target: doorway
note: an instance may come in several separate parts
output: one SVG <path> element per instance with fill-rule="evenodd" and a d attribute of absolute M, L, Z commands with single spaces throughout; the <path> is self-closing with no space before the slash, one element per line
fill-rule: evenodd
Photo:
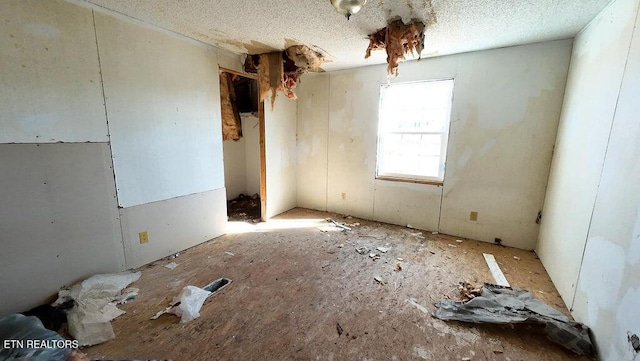
<path fill-rule="evenodd" d="M 240 221 L 256 223 L 264 219 L 266 204 L 266 186 L 264 140 L 264 120 L 263 107 L 259 99 L 259 95 L 257 77 L 252 74 L 246 74 L 227 69 L 220 68 L 220 86 L 222 117 L 223 149 L 223 158 L 227 199 L 227 211 L 229 221 Z"/>

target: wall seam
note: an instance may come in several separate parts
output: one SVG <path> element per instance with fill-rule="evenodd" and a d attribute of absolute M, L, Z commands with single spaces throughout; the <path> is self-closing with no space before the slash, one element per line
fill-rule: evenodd
<path fill-rule="evenodd" d="M 327 121 L 327 130 L 326 165 L 326 171 L 325 194 L 325 211 L 329 211 L 328 204 L 329 177 L 329 153 L 330 131 L 330 123 L 331 115 L 330 117 L 331 109 L 331 90 L 332 76 L 333 75 L 329 74 L 328 98 Z"/>
<path fill-rule="evenodd" d="M 118 193 L 117 180 L 115 174 L 115 166 L 113 158 L 113 152 L 110 132 L 108 112 L 107 105 L 101 61 L 99 47 L 95 17 L 95 12 L 92 8 L 92 16 L 98 63 L 100 78 L 101 89 L 105 114 L 105 118 L 107 129 L 107 134 L 110 156 L 111 167 L 113 175 L 114 185 L 116 197 L 116 201 L 121 240 L 124 264 L 125 269 L 129 263 L 127 259 L 127 255 L 125 245 L 124 231 L 122 221 L 123 214 L 120 211 L 120 202 Z"/>
<path fill-rule="evenodd" d="M 578 286 L 581 276 L 584 259 L 588 245 L 589 237 L 591 230 L 592 223 L 599 192 L 599 190 L 605 166 L 613 128 L 616 119 L 621 91 L 625 80 L 630 55 L 636 29 L 638 24 L 634 21 L 634 25 L 631 31 L 632 31 L 627 53 L 624 67 L 619 87 L 609 132 L 603 160 L 602 169 L 601 169 L 595 197 L 592 208 L 584 247 L 582 251 L 579 270 L 577 279 L 576 279 L 570 310 L 572 313 L 574 307 L 577 294 Z M 635 20 L 640 14 L 640 5 L 636 10 Z"/>

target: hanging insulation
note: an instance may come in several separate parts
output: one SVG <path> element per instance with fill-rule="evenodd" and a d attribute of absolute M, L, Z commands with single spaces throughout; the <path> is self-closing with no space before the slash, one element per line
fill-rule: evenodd
<path fill-rule="evenodd" d="M 233 84 L 233 74 L 223 72 L 220 75 L 220 92 L 221 102 L 222 128 L 223 140 L 239 140 L 242 136 L 242 131 L 240 115 L 236 105 L 236 96 Z"/>
<path fill-rule="evenodd" d="M 365 54 L 365 58 L 371 57 L 371 50 L 386 49 L 388 66 L 387 69 L 388 74 L 398 76 L 398 65 L 399 61 L 405 60 L 405 55 L 410 53 L 413 55 L 416 50 L 419 59 L 424 46 L 424 33 L 425 25 L 420 21 L 413 21 L 409 24 L 405 24 L 400 20 L 394 20 L 385 28 L 381 29 L 375 33 L 369 35 L 370 43 Z"/>

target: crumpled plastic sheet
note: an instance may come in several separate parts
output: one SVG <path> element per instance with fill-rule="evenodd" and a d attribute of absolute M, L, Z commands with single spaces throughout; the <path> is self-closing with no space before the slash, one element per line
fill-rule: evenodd
<path fill-rule="evenodd" d="M 135 288 L 124 288 L 141 277 L 141 272 L 123 272 L 119 273 L 95 275 L 66 289 L 59 290 L 59 299 L 53 305 L 61 304 L 71 299 L 75 300 L 76 304 L 67 314 L 69 334 L 75 338 L 81 346 L 95 345 L 109 340 L 115 337 L 110 321 L 126 312 L 117 308 L 117 304 L 123 303 L 136 296 L 139 290 Z"/>
<path fill-rule="evenodd" d="M 44 328 L 40 320 L 34 316 L 26 316 L 19 314 L 13 314 L 0 318 L 0 340 L 20 340 L 24 341 L 23 346 L 26 346 L 26 340 L 39 340 L 37 341 L 52 340 L 63 341 L 64 339 L 55 332 Z M 15 361 L 62 361 L 67 360 L 68 356 L 72 353 L 73 349 L 69 348 L 4 348 L 4 343 L 0 345 L 0 360 Z"/>
<path fill-rule="evenodd" d="M 474 298 L 465 303 L 447 299 L 443 299 L 436 303 L 436 310 L 432 316 L 442 320 L 454 320 L 475 323 L 509 324 L 516 323 L 533 323 L 545 325 L 545 333 L 553 342 L 557 343 L 579 355 L 591 355 L 593 348 L 589 335 L 588 328 L 582 324 L 571 320 L 563 314 L 536 298 L 529 291 L 518 289 L 511 289 L 493 285 L 485 284 L 482 290 L 482 295 Z"/>
<path fill-rule="evenodd" d="M 171 313 L 181 318 L 181 323 L 185 323 L 194 320 L 200 316 L 199 312 L 205 300 L 212 293 L 201 288 L 193 286 L 185 286 L 179 295 L 173 298 L 172 304 L 178 305 L 167 312 Z"/>

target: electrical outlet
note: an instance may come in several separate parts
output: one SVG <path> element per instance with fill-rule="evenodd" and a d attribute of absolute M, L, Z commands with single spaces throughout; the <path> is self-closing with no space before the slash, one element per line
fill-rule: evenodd
<path fill-rule="evenodd" d="M 478 217 L 478 212 L 473 211 L 469 213 L 471 214 L 470 215 L 469 219 L 472 221 L 477 221 Z"/>
<path fill-rule="evenodd" d="M 148 242 L 149 240 L 148 236 L 148 232 L 146 231 L 144 231 L 139 233 L 139 240 L 140 244 L 143 244 Z"/>
<path fill-rule="evenodd" d="M 346 200 L 346 193 L 342 192 L 344 193 L 341 193 L 341 198 L 342 200 Z"/>

